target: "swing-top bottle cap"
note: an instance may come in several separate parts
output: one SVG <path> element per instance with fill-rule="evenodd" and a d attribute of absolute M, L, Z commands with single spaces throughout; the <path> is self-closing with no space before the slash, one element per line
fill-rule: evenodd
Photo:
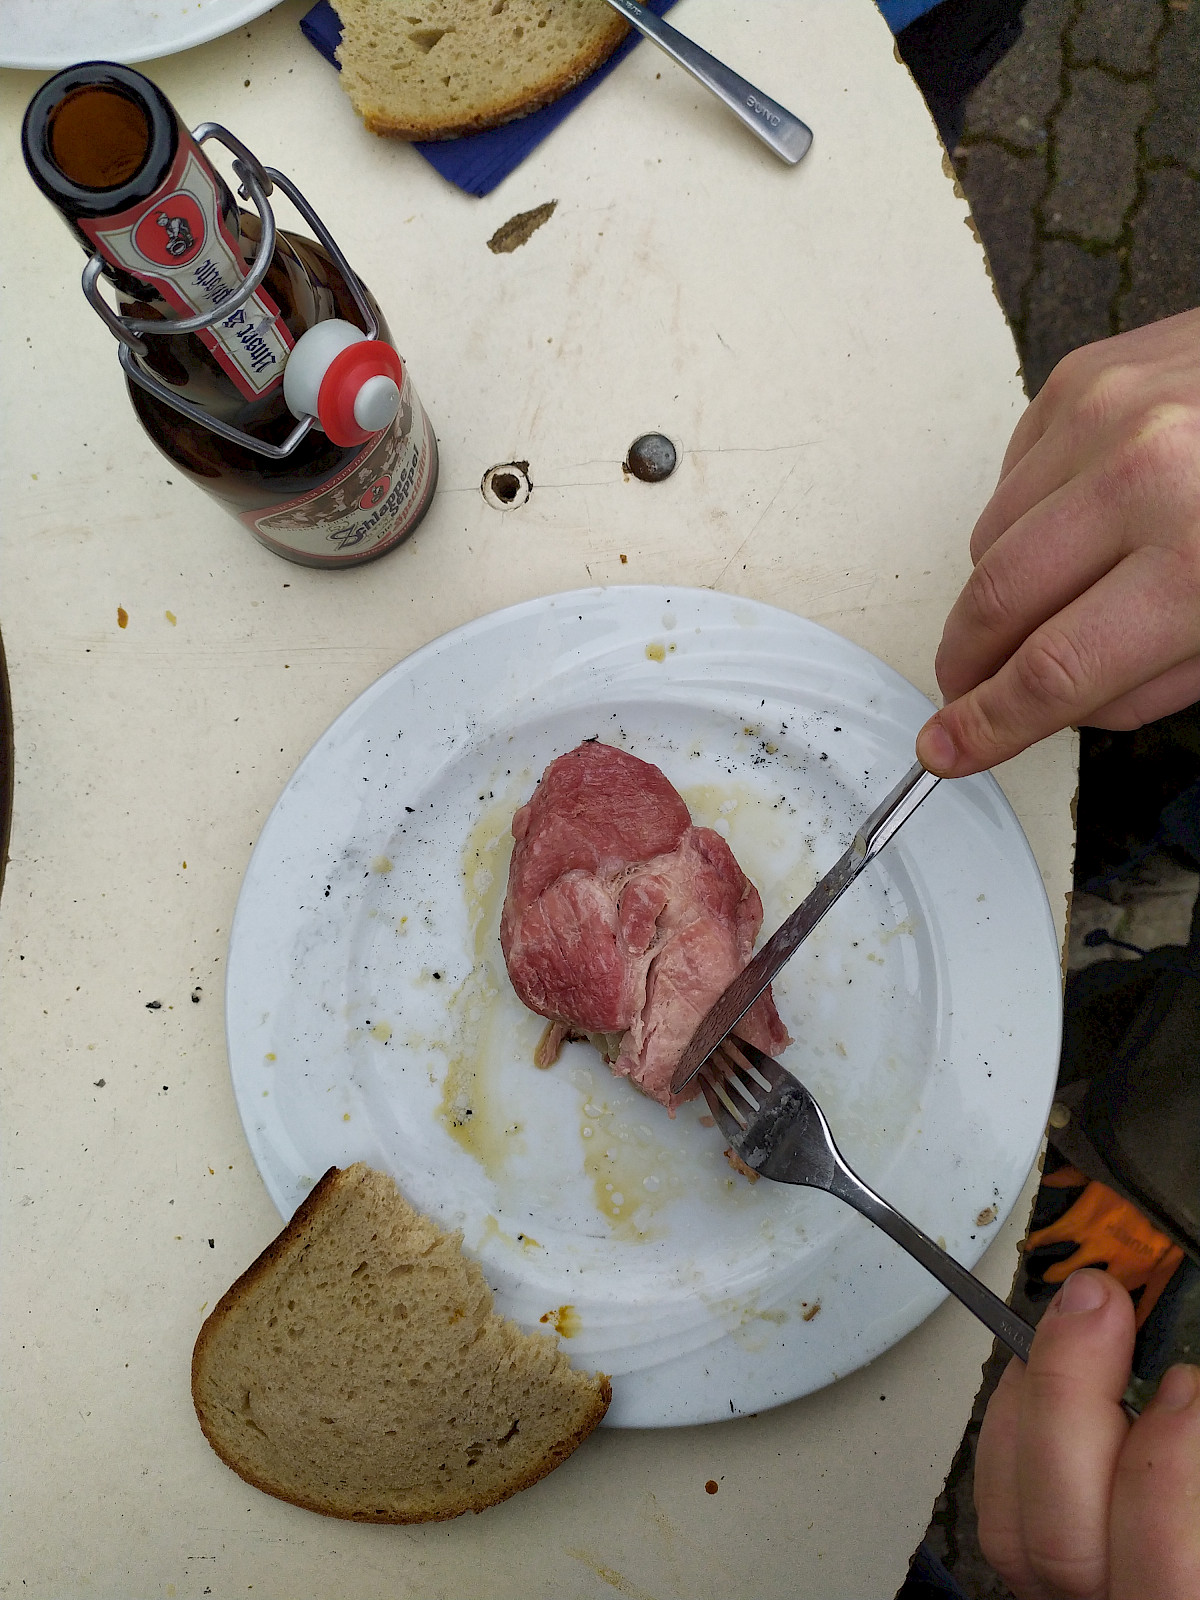
<path fill-rule="evenodd" d="M 399 410 L 403 370 L 397 351 L 380 339 L 368 339 L 360 330 L 344 320 L 332 319 L 314 325 L 301 336 L 288 356 L 284 372 L 284 399 L 291 413 L 299 419 L 312 416 L 334 444 L 344 447 L 363 443 L 390 424 Z"/>

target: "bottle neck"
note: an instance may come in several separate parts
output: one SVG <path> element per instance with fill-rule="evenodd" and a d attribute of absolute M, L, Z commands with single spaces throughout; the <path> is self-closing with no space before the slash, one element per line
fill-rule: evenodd
<path fill-rule="evenodd" d="M 240 239 L 240 213 L 228 189 L 159 90 L 138 72 L 109 63 L 86 63 L 51 78 L 30 104 L 22 134 L 26 161 L 35 182 L 62 213 L 88 251 L 102 257 L 105 272 L 125 295 L 159 312 L 166 321 L 216 312 L 245 278 L 248 270 Z M 194 334 L 243 400 L 260 400 L 280 385 L 288 353 L 294 342 L 275 301 L 262 286 L 240 307 Z"/>

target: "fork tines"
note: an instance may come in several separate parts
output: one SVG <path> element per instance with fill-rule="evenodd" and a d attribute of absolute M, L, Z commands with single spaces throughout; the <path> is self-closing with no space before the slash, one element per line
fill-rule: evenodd
<path fill-rule="evenodd" d="M 749 1118 L 760 1110 L 764 1099 L 771 1090 L 771 1083 L 748 1057 L 744 1041 L 731 1034 L 717 1046 L 701 1068 L 701 1075 L 707 1099 L 710 1091 L 743 1131 L 748 1125 Z"/>

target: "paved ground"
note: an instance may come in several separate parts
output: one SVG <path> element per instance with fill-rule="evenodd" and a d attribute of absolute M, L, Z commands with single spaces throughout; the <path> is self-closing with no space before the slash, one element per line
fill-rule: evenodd
<path fill-rule="evenodd" d="M 1200 0 L 1027 0 L 1022 37 L 968 100 L 963 135 L 951 154 L 993 267 L 997 288 L 1017 340 L 1030 395 L 1036 393 L 1057 361 L 1073 347 L 1200 305 Z M 1115 865 L 1151 834 L 1159 807 L 1200 773 L 1200 717 L 1195 710 L 1137 735 L 1084 735 L 1081 768 L 1079 877 Z M 1167 856 L 1135 887 L 1124 886 L 1109 900 L 1083 900 L 1075 921 L 1072 967 L 1120 951 L 1085 949 L 1081 935 L 1097 925 L 1139 944 L 1184 942 L 1198 878 Z M 979 1555 L 971 1497 L 974 1445 L 982 1412 L 1005 1360 L 992 1357 L 969 1428 L 930 1526 L 928 1541 L 972 1600 L 1009 1600 L 1008 1591 Z M 1020 1284 L 1014 1302 L 1034 1321 L 1042 1306 L 1024 1298 Z"/>
<path fill-rule="evenodd" d="M 1021 351 L 1029 390 L 1035 394 L 1060 356 L 1079 345 L 1200 304 L 1200 0 L 1027 0 L 1021 39 L 969 98 L 963 136 L 952 155 L 993 266 L 997 286 Z"/>

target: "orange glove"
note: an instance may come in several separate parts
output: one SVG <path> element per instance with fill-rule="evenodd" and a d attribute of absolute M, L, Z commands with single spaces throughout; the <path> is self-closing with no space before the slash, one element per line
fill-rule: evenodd
<path fill-rule="evenodd" d="M 1073 1243 L 1077 1247 L 1068 1257 L 1049 1266 L 1042 1275 L 1047 1283 L 1061 1283 L 1080 1267 L 1095 1267 L 1106 1270 L 1131 1293 L 1143 1289 L 1136 1311 L 1136 1324 L 1140 1328 L 1184 1257 L 1184 1252 L 1116 1192 L 1067 1165 L 1044 1178 L 1043 1185 L 1049 1188 L 1071 1188 L 1083 1185 L 1082 1192 L 1056 1222 L 1031 1232 L 1022 1245 L 1028 1251 L 1059 1243 Z"/>

